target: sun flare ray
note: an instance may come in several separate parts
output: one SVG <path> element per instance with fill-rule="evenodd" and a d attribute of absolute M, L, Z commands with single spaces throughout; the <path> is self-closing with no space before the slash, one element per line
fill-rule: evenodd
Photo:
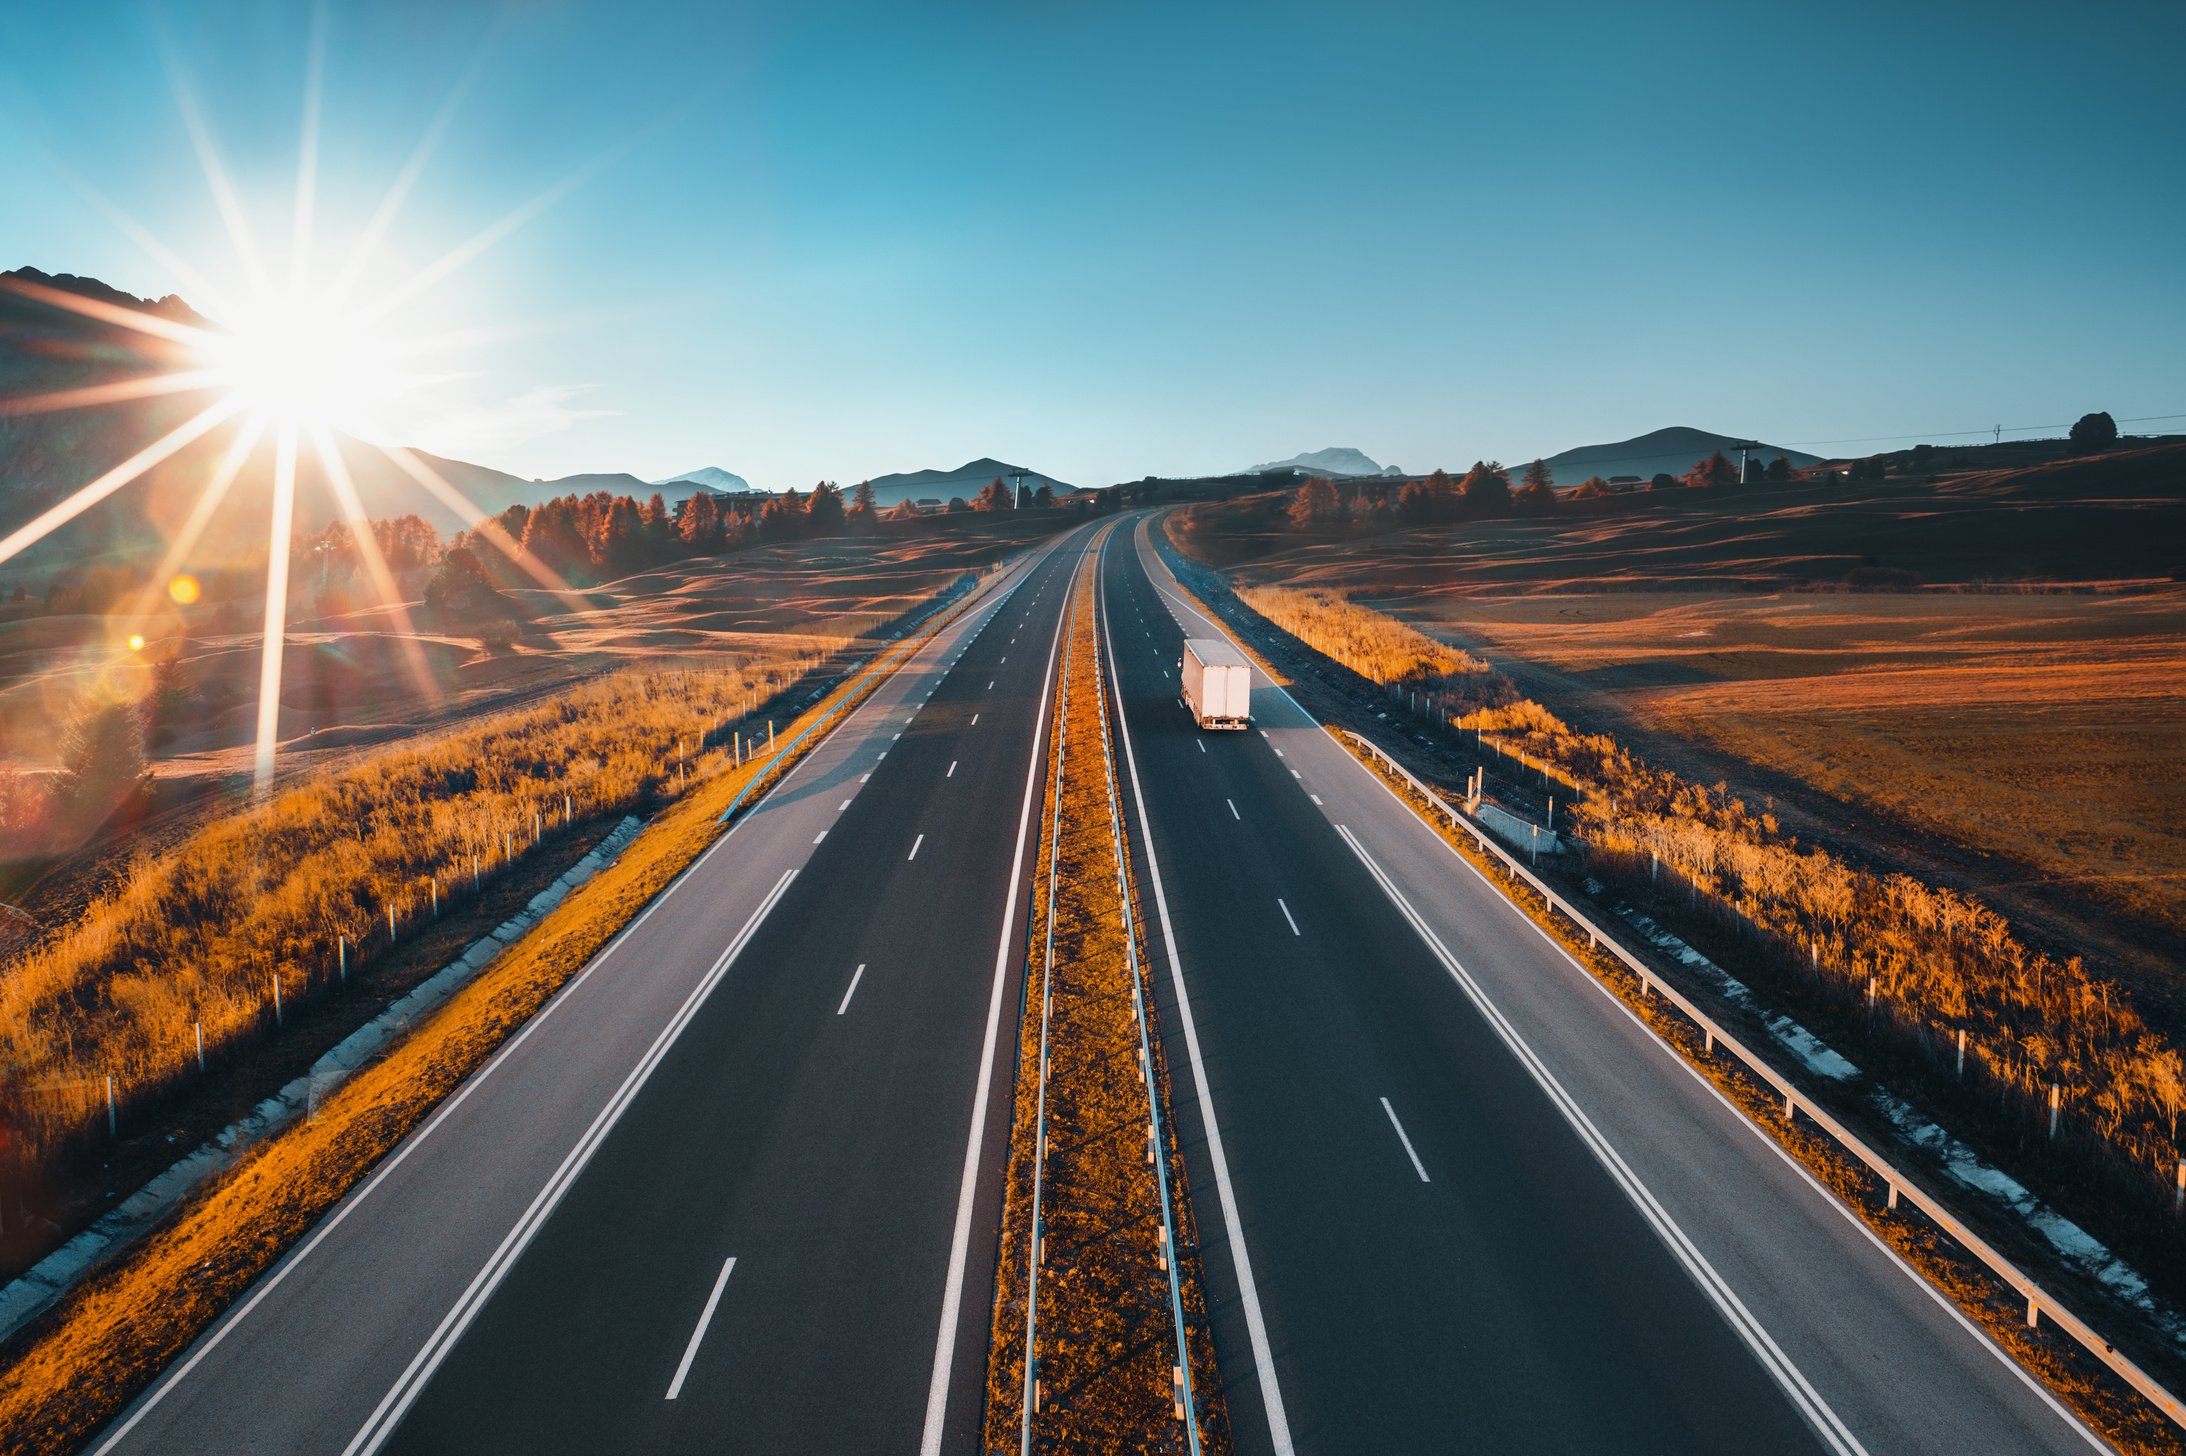
<path fill-rule="evenodd" d="M 169 582 L 181 571 L 262 437 L 261 429 L 247 420 L 234 432 L 223 457 L 170 542 L 162 558 L 126 614 L 134 619 L 151 616 L 158 598 L 167 591 Z"/>
<path fill-rule="evenodd" d="M 262 795 L 271 789 L 279 738 L 279 722 L 285 651 L 286 614 L 296 486 L 297 438 L 294 429 L 282 429 L 277 436 L 262 643 L 259 692 L 254 743 L 253 790 Z"/>
<path fill-rule="evenodd" d="M 5 562 L 131 482 L 240 411 L 242 404 L 231 397 L 217 400 L 196 415 L 0 540 L 0 562 Z"/>
<path fill-rule="evenodd" d="M 204 369 L 163 373 L 0 401 L 0 416 L 17 416 L 80 409 L 211 388 L 222 380 L 218 371 Z"/>
<path fill-rule="evenodd" d="M 436 705 L 443 697 L 438 680 L 434 677 L 417 636 L 403 595 L 380 547 L 369 516 L 364 509 L 347 466 L 329 432 L 322 430 L 313 433 L 312 442 L 315 454 L 378 595 L 393 617 L 396 639 L 423 698 Z"/>

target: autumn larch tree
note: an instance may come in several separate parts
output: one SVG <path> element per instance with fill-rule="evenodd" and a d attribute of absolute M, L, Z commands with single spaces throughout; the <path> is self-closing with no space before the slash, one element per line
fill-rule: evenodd
<path fill-rule="evenodd" d="M 1555 483 L 1553 472 L 1543 459 L 1537 458 L 1527 465 L 1523 474 L 1521 484 L 1524 489 L 1532 489 L 1536 487 L 1553 490 Z"/>
<path fill-rule="evenodd" d="M 78 702 L 63 730 L 59 747 L 60 768 L 55 785 L 59 801 L 78 827 L 86 831 L 101 824 L 135 792 L 148 774 L 143 715 L 137 703 L 94 691 Z"/>
<path fill-rule="evenodd" d="M 1478 461 L 1458 486 L 1468 514 L 1485 517 L 1507 514 L 1511 507 L 1512 491 L 1508 473 L 1497 461 Z"/>
<path fill-rule="evenodd" d="M 679 537 L 686 550 L 694 554 L 709 554 L 719 549 L 722 542 L 722 519 L 719 505 L 711 491 L 700 488 L 683 503 L 680 519 L 677 524 Z"/>
<path fill-rule="evenodd" d="M 1515 493 L 1513 504 L 1518 514 L 1528 516 L 1544 516 L 1555 513 L 1559 503 L 1558 494 L 1552 484 L 1542 481 L 1530 481 Z"/>
<path fill-rule="evenodd" d="M 980 492 L 971 506 L 974 510 L 982 512 L 997 512 L 1011 509 L 1014 498 L 1008 486 L 1000 477 L 996 478 Z"/>
<path fill-rule="evenodd" d="M 1301 527 L 1328 522 L 1337 518 L 1340 504 L 1333 482 L 1323 477 L 1315 476 L 1302 483 L 1297 489 L 1288 510 L 1288 518 L 1293 525 Z"/>
<path fill-rule="evenodd" d="M 844 529 L 845 515 L 842 493 L 833 482 L 823 481 L 817 484 L 806 505 L 807 522 L 811 533 L 817 535 L 839 534 Z"/>
<path fill-rule="evenodd" d="M 1687 485 L 1699 488 L 1727 489 L 1739 482 L 1738 468 L 1718 449 L 1705 459 L 1697 462 L 1684 479 Z"/>

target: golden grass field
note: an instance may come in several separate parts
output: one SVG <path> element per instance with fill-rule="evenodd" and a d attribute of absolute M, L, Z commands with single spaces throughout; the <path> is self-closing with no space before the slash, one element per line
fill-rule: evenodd
<path fill-rule="evenodd" d="M 1604 592 L 1579 596 L 1403 596 L 1387 604 L 1501 661 L 1516 658 L 1547 670 L 1546 700 L 1583 722 L 1605 711 L 1642 732 L 1673 735 L 1796 781 L 1858 810 L 1877 811 L 1996 863 L 1982 892 L 2007 907 L 2035 883 L 2086 901 L 2095 915 L 2123 914 L 2186 936 L 2186 591 L 2142 595 L 1830 594 L 1719 595 Z"/>

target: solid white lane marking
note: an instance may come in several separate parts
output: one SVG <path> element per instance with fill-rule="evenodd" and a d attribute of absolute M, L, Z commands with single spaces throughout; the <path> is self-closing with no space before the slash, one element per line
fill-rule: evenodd
<path fill-rule="evenodd" d="M 1225 802 L 1233 816 L 1233 819 L 1241 821 L 1241 816 L 1233 800 L 1225 797 Z"/>
<path fill-rule="evenodd" d="M 715 1281 L 705 1305 L 673 1377 L 665 1398 L 672 1401 L 677 1398 L 683 1386 L 700 1344 L 714 1314 L 736 1262 L 736 1256 L 727 1259 Z"/>
<path fill-rule="evenodd" d="M 1419 1178 L 1423 1184 L 1431 1181 L 1409 1138 L 1386 1096 L 1379 1099 L 1384 1110 Z"/>
<path fill-rule="evenodd" d="M 798 871 L 785 872 L 702 980 L 692 991 L 511 1229 L 345 1448 L 342 1456 L 369 1456 L 380 1448 L 549 1217 L 704 1002 L 784 894 Z"/>
<path fill-rule="evenodd" d="M 923 842 L 923 834 L 921 833 L 916 837 L 907 857 L 907 860 L 914 860 L 919 849 Z"/>
<path fill-rule="evenodd" d="M 1295 937 L 1303 935 L 1296 921 L 1283 898 L 1278 897 L 1277 903 Z"/>
<path fill-rule="evenodd" d="M 1485 992 L 1346 825 L 1336 825 L 1337 830 L 1398 911 L 1543 1091 L 1639 1212 L 1826 1444 L 1843 1456 L 1866 1456 L 1866 1450 L 1627 1163 Z"/>
<path fill-rule="evenodd" d="M 959 761 L 952 760 L 944 777 L 953 777 L 955 771 Z"/>
<path fill-rule="evenodd" d="M 1036 788 L 1042 783 L 1042 739 L 1063 624 L 1058 616 L 1032 730 L 1027 773 L 990 994 L 990 1000 L 967 1140 L 920 1449 L 921 1456 L 940 1456 L 947 1405 L 948 1387 L 957 1341 L 985 1128 L 1008 972 L 1015 945 L 1015 917 Z"/>
<path fill-rule="evenodd" d="M 866 968 L 866 963 L 859 963 L 836 1013 L 839 1017 L 844 1014 Z"/>
<path fill-rule="evenodd" d="M 816 845 L 824 841 L 828 831 L 822 829 L 815 838 L 813 842 Z"/>
<path fill-rule="evenodd" d="M 1203 1058 L 1152 835 L 1143 835 L 1143 847 L 1171 975 L 1171 984 L 1188 1056 L 1209 1161 L 1212 1168 L 1225 1232 L 1245 1317 L 1257 1382 L 1275 1456 L 1294 1456 L 1295 1452 L 1252 1267 Z M 1146 799 L 1136 766 L 1135 747 L 1126 713 L 1117 714 L 1139 824 L 1149 824 Z M 930 1429 L 930 1445 L 921 1456 L 938 1456 L 938 1433 Z M 1113 640 L 1105 643 L 1112 677 L 1117 674 Z"/>

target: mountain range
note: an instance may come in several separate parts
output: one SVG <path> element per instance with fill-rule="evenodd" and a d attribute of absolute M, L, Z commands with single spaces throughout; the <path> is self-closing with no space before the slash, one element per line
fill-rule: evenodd
<path fill-rule="evenodd" d="M 1048 476 L 984 456 L 951 470 L 926 469 L 873 477 L 870 481 L 878 506 L 885 510 L 907 499 L 934 498 L 945 502 L 954 495 L 969 500 L 998 477 L 1014 490 L 1021 483 L 1035 490 L 1045 483 L 1057 496 L 1072 493 L 1078 488 Z"/>
<path fill-rule="evenodd" d="M 1256 465 L 1241 474 L 1289 473 L 1335 477 L 1398 476 L 1404 473 L 1393 466 L 1384 467 L 1359 450 L 1348 447 L 1330 447 L 1293 456 L 1285 460 Z"/>
<path fill-rule="evenodd" d="M 1620 441 L 1575 447 L 1544 458 L 1559 487 L 1575 486 L 1591 476 L 1636 476 L 1646 479 L 1657 473 L 1683 474 L 1712 452 L 1720 449 L 1735 462 L 1741 445 L 1746 446 L 1767 463 L 1782 454 L 1793 466 L 1802 467 L 1820 463 L 1820 457 L 1780 447 L 1753 442 L 1749 437 L 1726 436 L 1688 427 L 1669 427 Z"/>
<path fill-rule="evenodd" d="M 705 466 L 681 474 L 652 482 L 656 486 L 663 488 L 686 485 L 701 487 L 718 493 L 741 494 L 753 489 L 744 477 L 716 466 Z M 671 499 L 680 499 L 691 495 L 691 491 L 670 492 Z"/>

